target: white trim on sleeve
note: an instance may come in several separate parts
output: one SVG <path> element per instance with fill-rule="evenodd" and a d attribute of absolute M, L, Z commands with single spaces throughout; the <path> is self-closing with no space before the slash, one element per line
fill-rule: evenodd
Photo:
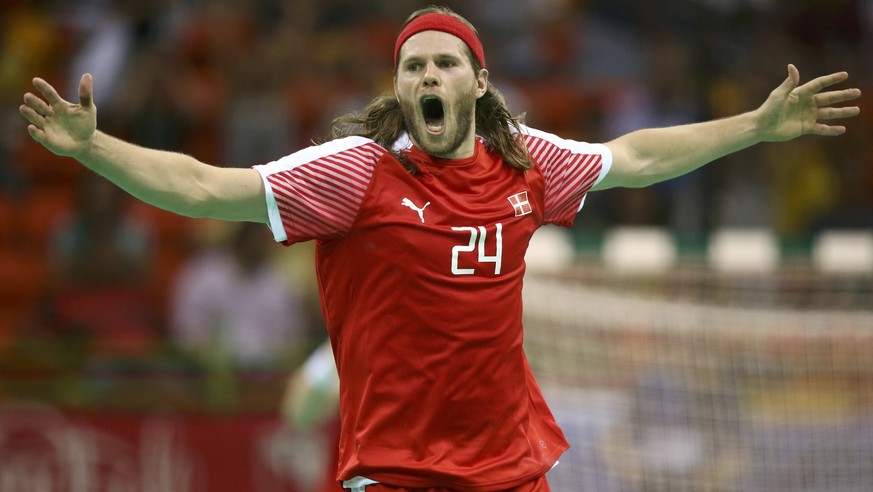
<path fill-rule="evenodd" d="M 283 225 L 274 193 L 267 179 L 269 171 L 265 166 L 255 166 L 254 168 L 260 175 L 264 186 L 266 198 L 266 204 L 268 215 L 268 226 L 273 234 L 275 241 L 282 242 L 288 239 L 287 234 Z"/>

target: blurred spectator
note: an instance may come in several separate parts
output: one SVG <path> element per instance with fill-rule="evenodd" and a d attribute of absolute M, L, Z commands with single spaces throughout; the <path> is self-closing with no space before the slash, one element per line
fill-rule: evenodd
<path fill-rule="evenodd" d="M 773 205 L 776 232 L 785 237 L 796 237 L 803 233 L 812 222 L 818 219 L 836 204 L 840 195 L 844 193 L 837 178 L 838 163 L 829 160 L 822 145 L 813 140 L 802 140 L 796 146 L 779 153 L 771 147 L 764 154 L 763 164 L 771 161 L 769 165 L 773 172 L 774 195 L 779 198 Z M 790 169 L 780 165 L 786 160 L 793 163 Z"/>
<path fill-rule="evenodd" d="M 21 89 L 26 86 L 35 71 L 51 71 L 54 67 L 61 42 L 62 31 L 58 27 L 57 22 L 45 2 L 11 1 L 6 0 L 0 13 L 0 101 L 4 102 L 12 98 L 17 103 L 21 102 L 18 95 Z"/>
<path fill-rule="evenodd" d="M 0 114 L 5 115 L 0 118 L 0 194 L 20 195 L 25 189 L 25 178 L 15 164 L 15 157 L 20 147 L 20 133 L 11 127 L 19 124 L 13 116 L 14 110 L 20 103 L 20 93 L 29 83 L 33 73 L 43 73 L 49 76 L 54 72 L 55 57 L 58 53 L 61 39 L 61 35 L 43 2 L 5 1 L 0 12 Z"/>
<path fill-rule="evenodd" d="M 295 136 L 298 132 L 297 116 L 284 93 L 284 85 L 289 75 L 285 64 L 292 62 L 292 55 L 280 46 L 272 46 L 272 43 L 264 42 L 252 54 L 234 61 L 235 68 L 230 77 L 231 86 L 236 96 L 228 103 L 225 127 L 223 132 L 224 166 L 244 167 L 267 162 L 296 150 Z"/>
<path fill-rule="evenodd" d="M 711 368 L 699 368 L 703 375 L 653 365 L 642 369 L 630 392 L 628 413 L 625 418 L 602 436 L 600 452 L 607 468 L 622 482 L 621 490 L 653 492 L 688 492 L 700 489 L 714 492 L 735 490 L 746 462 L 740 452 L 738 426 L 740 409 L 736 380 Z M 710 387 L 711 381 L 718 381 L 716 385 Z M 725 423 L 714 427 L 713 422 Z"/>
<path fill-rule="evenodd" d="M 227 357 L 233 366 L 242 370 L 277 369 L 294 362 L 294 356 L 310 349 L 306 334 L 307 318 L 300 292 L 279 270 L 271 254 L 276 250 L 271 235 L 260 224 L 252 223 L 231 224 L 232 232 L 226 239 L 193 256 L 182 266 L 171 292 L 170 320 L 171 337 L 180 346 L 207 364 L 214 362 L 216 358 Z"/>
<path fill-rule="evenodd" d="M 134 19 L 125 9 L 126 2 L 85 1 L 72 4 L 65 16 L 69 33 L 68 40 L 76 48 L 68 67 L 68 90 L 77 90 L 78 76 L 74 75 L 86 72 L 92 73 L 99 82 L 95 90 L 108 109 L 114 107 L 114 95 L 125 67 L 126 60 L 130 58 L 136 40 Z"/>
<path fill-rule="evenodd" d="M 0 196 L 7 194 L 11 196 L 20 196 L 24 191 L 26 187 L 24 177 L 17 166 L 14 165 L 15 161 L 14 156 L 18 150 L 20 141 L 14 136 L 17 130 L 18 122 L 12 117 L 13 113 L 11 111 L 7 113 L 8 117 L 0 117 Z M 0 231 L 0 236 L 2 236 L 2 231 Z M 0 104 L 0 108 L 4 107 Z"/>
<path fill-rule="evenodd" d="M 160 324 L 149 286 L 151 229 L 128 210 L 129 196 L 107 180 L 93 173 L 86 173 L 79 186 L 75 208 L 67 218 L 59 221 L 49 236 L 50 276 L 45 309 L 41 314 L 43 327 L 62 334 L 85 337 L 93 350 L 102 351 L 145 354 L 152 350 L 160 335 Z"/>

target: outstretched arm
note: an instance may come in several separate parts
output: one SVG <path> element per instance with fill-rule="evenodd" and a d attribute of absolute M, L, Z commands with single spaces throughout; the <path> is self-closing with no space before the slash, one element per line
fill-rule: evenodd
<path fill-rule="evenodd" d="M 20 106 L 20 112 L 29 124 L 27 128 L 32 138 L 57 155 L 72 157 L 99 174 L 104 176 L 134 196 L 155 206 L 186 216 L 242 221 L 267 222 L 265 194 L 259 173 L 251 169 L 221 168 L 205 164 L 185 154 L 145 148 L 118 139 L 97 130 L 96 106 L 93 101 L 93 86 L 91 74 L 84 74 L 79 85 L 79 104 L 65 101 L 50 84 L 39 78 L 33 80 L 34 85 L 43 98 L 31 93 L 24 94 L 24 104 Z"/>
<path fill-rule="evenodd" d="M 784 141 L 808 134 L 827 136 L 836 136 L 845 133 L 845 126 L 827 124 L 826 121 L 854 116 L 861 112 L 857 106 L 837 107 L 833 106 L 860 97 L 860 90 L 854 88 L 822 92 L 826 88 L 844 81 L 849 77 L 845 71 L 819 77 L 799 86 L 800 76 L 794 65 L 788 65 L 788 78 L 779 86 L 773 90 L 765 102 L 754 111 L 727 118 L 701 123 L 635 131 L 607 143 L 613 154 L 613 163 L 609 173 L 595 188 L 602 189 L 617 187 L 641 187 L 682 175 L 726 155 L 765 141 Z"/>

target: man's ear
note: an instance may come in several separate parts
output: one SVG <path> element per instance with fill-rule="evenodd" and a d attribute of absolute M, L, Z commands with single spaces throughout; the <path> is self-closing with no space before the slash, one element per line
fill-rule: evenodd
<path fill-rule="evenodd" d="M 488 78 L 489 72 L 484 68 L 479 71 L 479 73 L 477 76 L 477 82 L 476 99 L 481 98 L 486 92 L 488 88 Z"/>

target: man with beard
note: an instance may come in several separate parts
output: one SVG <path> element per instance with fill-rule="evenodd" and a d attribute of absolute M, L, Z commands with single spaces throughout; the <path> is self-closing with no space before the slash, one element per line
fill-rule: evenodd
<path fill-rule="evenodd" d="M 362 111 L 335 120 L 333 139 L 248 170 L 211 167 L 185 155 L 140 148 L 97 131 L 90 75 L 81 79 L 78 105 L 64 101 L 45 80 L 33 80 L 43 98 L 27 93 L 21 109 L 31 137 L 55 153 L 73 157 L 146 202 L 183 215 L 268 223 L 277 241 L 288 244 L 315 239 L 322 307 L 340 379 L 341 434 L 338 479 L 349 490 L 548 491 L 545 475 L 568 446 L 534 380 L 522 348 L 521 293 L 525 250 L 535 229 L 547 223 L 570 226 L 589 190 L 643 186 L 687 173 L 722 156 L 763 141 L 784 141 L 804 134 L 839 135 L 846 130 L 821 121 L 854 116 L 859 108 L 832 106 L 859 97 L 858 89 L 821 91 L 848 78 L 844 72 L 819 77 L 800 86 L 798 69 L 789 64 L 787 78 L 758 109 L 730 118 L 683 126 L 638 131 L 604 144 L 582 143 L 528 128 L 508 112 L 500 94 L 489 83 L 484 51 L 474 27 L 445 8 L 433 7 L 412 14 L 395 42 L 394 92 L 376 98 Z"/>

